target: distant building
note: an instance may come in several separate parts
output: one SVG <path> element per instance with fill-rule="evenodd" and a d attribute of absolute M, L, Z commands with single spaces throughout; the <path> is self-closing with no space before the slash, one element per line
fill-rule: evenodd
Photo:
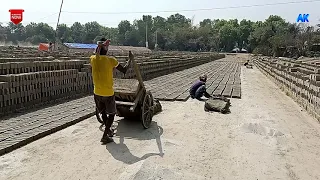
<path fill-rule="evenodd" d="M 240 52 L 243 53 L 247 53 L 248 51 L 246 49 L 242 48 Z"/>
<path fill-rule="evenodd" d="M 240 50 L 240 48 L 234 48 L 232 51 L 232 53 L 247 53 L 247 50 L 243 48 Z"/>
<path fill-rule="evenodd" d="M 232 53 L 236 53 L 240 52 L 240 49 L 238 48 L 234 48 L 232 51 Z"/>

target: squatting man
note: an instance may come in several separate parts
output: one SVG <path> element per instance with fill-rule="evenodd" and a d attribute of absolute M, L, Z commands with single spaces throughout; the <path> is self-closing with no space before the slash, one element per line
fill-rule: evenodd
<path fill-rule="evenodd" d="M 206 89 L 206 85 L 205 84 L 207 80 L 207 75 L 203 75 L 198 78 L 200 79 L 195 82 L 194 83 L 191 87 L 189 92 L 192 99 L 196 98 L 197 99 L 201 101 L 202 101 L 202 96 L 205 96 L 207 98 L 213 97 L 208 93 L 207 93 Z"/>

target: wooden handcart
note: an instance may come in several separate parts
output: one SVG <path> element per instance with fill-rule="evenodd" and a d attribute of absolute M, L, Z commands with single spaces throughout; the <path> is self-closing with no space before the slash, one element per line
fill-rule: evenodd
<path fill-rule="evenodd" d="M 122 79 L 114 78 L 114 87 L 116 103 L 117 115 L 126 119 L 132 118 L 137 119 L 141 119 L 142 125 L 145 129 L 149 128 L 151 123 L 154 111 L 154 100 L 152 95 L 150 91 L 147 91 L 142 79 L 141 73 L 137 63 L 133 58 L 132 63 L 134 70 L 137 79 Z M 99 122 L 103 123 L 101 115 L 96 110 L 96 115 Z"/>

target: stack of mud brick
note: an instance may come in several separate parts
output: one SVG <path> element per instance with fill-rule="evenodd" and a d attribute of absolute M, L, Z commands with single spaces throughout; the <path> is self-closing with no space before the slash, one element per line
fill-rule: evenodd
<path fill-rule="evenodd" d="M 39 52 L 37 48 L 28 48 L 24 47 L 19 48 L 15 47 L 14 48 L 4 47 L 0 47 L 0 62 L 14 62 L 18 61 L 23 62 L 30 60 L 32 61 L 35 57 L 36 58 L 40 61 L 41 59 L 48 60 L 47 57 L 57 58 L 62 59 L 68 57 L 66 58 L 73 59 L 83 59 L 81 60 L 87 59 L 93 53 L 74 53 L 66 51 L 56 51 L 52 52 L 40 51 Z"/>
<path fill-rule="evenodd" d="M 298 62 L 281 61 L 272 59 L 263 58 L 259 57 L 261 58 L 255 60 L 255 63 L 259 69 L 267 75 L 273 78 L 278 85 L 287 92 L 287 93 L 310 113 L 313 115 L 320 121 L 320 63 L 310 64 Z"/>
<path fill-rule="evenodd" d="M 27 108 L 52 102 L 57 100 L 73 98 L 85 95 L 90 94 L 92 87 L 90 84 L 90 78 L 86 72 L 79 72 L 87 61 L 81 60 L 75 60 L 73 61 L 56 61 L 34 62 L 3 63 L 0 63 L 0 114 L 7 114 L 23 108 Z"/>
<path fill-rule="evenodd" d="M 168 74 L 186 69 L 210 62 L 214 60 L 220 59 L 224 57 L 223 55 L 218 55 L 214 58 L 209 56 L 198 57 L 188 58 L 173 58 L 171 57 L 159 59 L 151 59 L 143 61 L 139 61 L 137 62 L 140 68 L 141 75 L 144 80 L 148 80 L 156 77 Z M 135 78 L 135 74 L 133 69 L 131 65 L 125 77 L 122 73 L 121 73 L 117 71 L 114 72 L 114 77 L 121 78 Z M 121 60 L 120 62 L 125 63 L 125 60 Z"/>
<path fill-rule="evenodd" d="M 93 90 L 92 76 L 90 70 L 91 69 L 87 57 L 82 60 L 69 60 L 71 57 L 59 58 L 63 60 L 54 60 L 54 58 L 32 58 L 10 58 L 10 60 L 6 59 L 0 65 L 0 115 L 6 115 L 16 111 L 53 102 L 57 100 L 66 99 L 70 99 L 92 94 Z M 198 57 L 186 58 L 171 57 L 158 59 L 142 58 L 136 58 L 139 67 L 144 80 L 147 80 L 159 76 L 200 65 L 223 57 L 222 55 L 218 55 L 215 57 L 203 55 Z M 135 78 L 135 74 L 131 65 L 125 77 L 119 72 L 115 71 L 115 77 L 120 78 Z M 125 64 L 125 57 L 118 59 L 121 63 Z"/>

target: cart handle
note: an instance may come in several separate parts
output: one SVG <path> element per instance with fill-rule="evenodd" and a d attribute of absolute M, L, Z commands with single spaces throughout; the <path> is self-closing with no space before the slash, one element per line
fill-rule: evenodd
<path fill-rule="evenodd" d="M 142 88 L 146 89 L 145 88 L 141 74 L 140 70 L 138 65 L 134 59 L 134 57 L 133 55 L 131 60 L 133 64 L 135 74 L 136 74 L 137 79 L 139 82 L 139 83 L 142 87 Z M 131 50 L 130 52 L 129 50 L 129 57 L 132 53 Z"/>

